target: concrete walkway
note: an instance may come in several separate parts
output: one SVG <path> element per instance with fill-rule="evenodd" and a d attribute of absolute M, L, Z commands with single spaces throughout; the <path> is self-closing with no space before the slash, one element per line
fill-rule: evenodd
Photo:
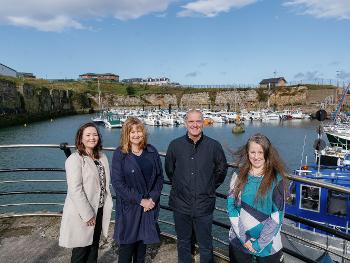
<path fill-rule="evenodd" d="M 0 218 L 0 261 L 5 263 L 65 263 L 70 262 L 70 258 L 71 250 L 62 248 L 58 246 L 59 227 L 61 218 L 56 216 L 28 216 L 24 217 Z M 148 247 L 147 259 L 146 262 L 169 263 L 177 262 L 176 244 L 173 238 L 162 236 L 162 241 L 160 245 Z M 117 262 L 117 247 L 111 238 L 101 241 L 100 245 L 99 258 L 98 262 L 105 263 Z M 228 261 L 215 257 L 215 263 L 222 263 Z M 299 262 L 289 258 L 288 256 L 285 262 Z M 114 224 L 111 224 L 110 231 L 110 236 L 112 236 Z M 199 262 L 199 256 L 195 255 L 195 262 Z"/>

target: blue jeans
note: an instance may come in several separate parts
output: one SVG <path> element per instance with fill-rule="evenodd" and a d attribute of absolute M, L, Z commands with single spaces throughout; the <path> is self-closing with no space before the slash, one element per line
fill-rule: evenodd
<path fill-rule="evenodd" d="M 175 228 L 177 236 L 178 263 L 192 263 L 191 245 L 192 235 L 193 231 L 199 246 L 200 259 L 200 263 L 212 263 L 213 261 L 212 227 L 213 214 L 208 215 L 199 217 L 192 217 L 192 216 L 176 212 L 174 212 L 174 216 Z"/>

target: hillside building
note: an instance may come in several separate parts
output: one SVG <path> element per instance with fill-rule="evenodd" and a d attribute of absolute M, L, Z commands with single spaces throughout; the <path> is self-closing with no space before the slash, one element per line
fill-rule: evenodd
<path fill-rule="evenodd" d="M 124 83 L 138 84 L 147 85 L 155 85 L 159 86 L 166 85 L 171 85 L 170 79 L 166 77 L 154 78 L 149 77 L 149 78 L 144 79 L 140 78 L 136 78 L 124 79 L 121 81 Z"/>
<path fill-rule="evenodd" d="M 95 80 L 112 81 L 119 82 L 119 75 L 118 75 L 111 73 L 95 74 L 97 73 L 84 73 L 86 74 L 79 75 L 79 79 L 82 80 Z"/>
<path fill-rule="evenodd" d="M 36 77 L 33 73 L 19 72 L 17 73 L 17 77 L 21 78 L 30 79 L 35 79 Z"/>
<path fill-rule="evenodd" d="M 261 88 L 276 87 L 281 87 L 285 86 L 287 82 L 284 77 L 277 77 L 279 78 L 274 78 L 264 79 L 259 83 Z"/>

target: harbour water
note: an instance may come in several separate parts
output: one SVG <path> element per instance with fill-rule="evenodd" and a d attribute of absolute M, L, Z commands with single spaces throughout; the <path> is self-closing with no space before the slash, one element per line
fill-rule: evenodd
<path fill-rule="evenodd" d="M 234 150 L 241 145 L 253 134 L 259 132 L 267 135 L 278 150 L 285 161 L 288 167 L 292 169 L 300 165 L 300 161 L 304 142 L 304 138 L 306 135 L 306 143 L 304 153 L 309 159 L 313 157 L 313 151 L 312 146 L 313 142 L 316 138 L 316 128 L 319 122 L 312 120 L 288 120 L 284 121 L 259 122 L 259 121 L 246 123 L 246 132 L 242 134 L 232 134 L 231 130 L 234 124 L 221 124 L 205 127 L 204 130 L 205 134 L 217 140 L 222 144 L 227 155 L 228 161 L 232 160 L 229 150 Z M 82 124 L 91 120 L 92 115 L 79 115 L 56 119 L 52 121 L 38 122 L 30 124 L 26 127 L 22 126 L 17 126 L 0 129 L 0 140 L 1 144 L 58 144 L 64 142 L 74 145 L 74 138 L 77 128 Z M 23 150 L 4 150 L 2 149 L 0 153 L 0 167 L 15 167 L 20 160 L 21 166 L 36 166 L 38 161 L 45 161 L 40 164 L 46 167 L 62 167 L 65 158 L 63 154 L 60 156 L 56 156 L 56 150 L 29 149 Z M 170 141 L 186 132 L 184 126 L 174 127 L 157 127 L 147 126 L 149 138 L 149 143 L 153 144 L 160 152 L 165 152 Z M 103 139 L 103 145 L 109 147 L 113 147 L 117 146 L 119 141 L 120 129 L 106 129 L 101 126 L 100 129 Z M 38 155 L 32 152 L 38 151 Z"/>
<path fill-rule="evenodd" d="M 287 121 L 255 122 L 246 123 L 245 133 L 237 134 L 232 133 L 233 124 L 223 124 L 205 127 L 203 133 L 217 140 L 223 145 L 228 161 L 232 161 L 232 151 L 244 144 L 251 135 L 259 132 L 268 136 L 279 152 L 290 171 L 301 165 L 302 153 L 304 147 L 304 161 L 306 155 L 311 163 L 314 159 L 312 146 L 316 136 L 316 128 L 319 124 L 318 121 L 310 120 L 285 120 Z M 5 128 L 0 130 L 0 139 L 1 145 L 10 144 L 59 144 L 63 142 L 74 144 L 75 133 L 80 125 L 91 120 L 92 115 L 82 115 L 61 118 L 51 121 L 39 122 L 30 124 L 26 127 L 20 126 Z M 39 167 L 64 168 L 65 156 L 61 150 L 55 149 L 29 148 L 21 148 L 17 149 L 0 149 L 0 168 L 20 168 Z M 182 126 L 176 127 L 155 127 L 147 126 L 149 138 L 149 143 L 153 144 L 160 152 L 165 152 L 170 141 L 175 138 L 184 134 L 186 129 Z M 24 184 L 0 184 L 0 192 L 9 191 L 11 186 L 11 191 L 42 191 L 46 190 L 65 191 L 66 187 L 65 182 L 52 184 L 46 183 L 29 182 Z M 47 202 L 62 203 L 65 195 L 32 195 L 25 197 L 21 195 L 15 196 L 2 196 L 0 204 L 19 202 Z M 39 179 L 65 179 L 64 173 L 25 172 L 21 173 L 0 173 L 0 180 Z M 116 147 L 119 141 L 120 129 L 106 129 L 102 125 L 100 129 L 105 147 Z M 224 240 L 227 238 L 227 230 L 214 226 L 214 235 Z M 227 214 L 216 210 L 215 219 L 228 223 Z M 226 193 L 228 189 L 229 175 L 217 192 Z M 171 221 L 171 213 L 167 211 L 162 211 L 161 219 Z M 218 199 L 217 207 L 226 208 L 224 199 Z M 45 210 L 53 209 L 43 206 L 34 208 L 28 207 L 24 209 Z M 11 207 L 6 211 L 17 211 L 23 208 Z M 162 203 L 167 205 L 167 197 L 162 195 Z M 110 162 L 113 152 L 107 152 Z M 169 192 L 169 186 L 164 186 L 164 192 Z M 57 206 L 57 211 L 61 210 L 62 206 Z M 228 174 L 233 174 L 231 169 Z M 1 206 L 0 212 L 3 212 Z"/>

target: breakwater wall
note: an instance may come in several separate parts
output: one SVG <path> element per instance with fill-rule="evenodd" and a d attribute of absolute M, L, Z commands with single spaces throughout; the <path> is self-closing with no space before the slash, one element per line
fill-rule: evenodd
<path fill-rule="evenodd" d="M 91 99 L 84 94 L 80 94 L 69 90 L 63 90 L 49 89 L 45 87 L 39 87 L 26 84 L 18 85 L 14 82 L 6 80 L 0 80 L 0 128 L 13 125 L 21 124 L 58 117 L 61 116 L 74 114 L 88 112 L 92 109 L 91 103 Z"/>

